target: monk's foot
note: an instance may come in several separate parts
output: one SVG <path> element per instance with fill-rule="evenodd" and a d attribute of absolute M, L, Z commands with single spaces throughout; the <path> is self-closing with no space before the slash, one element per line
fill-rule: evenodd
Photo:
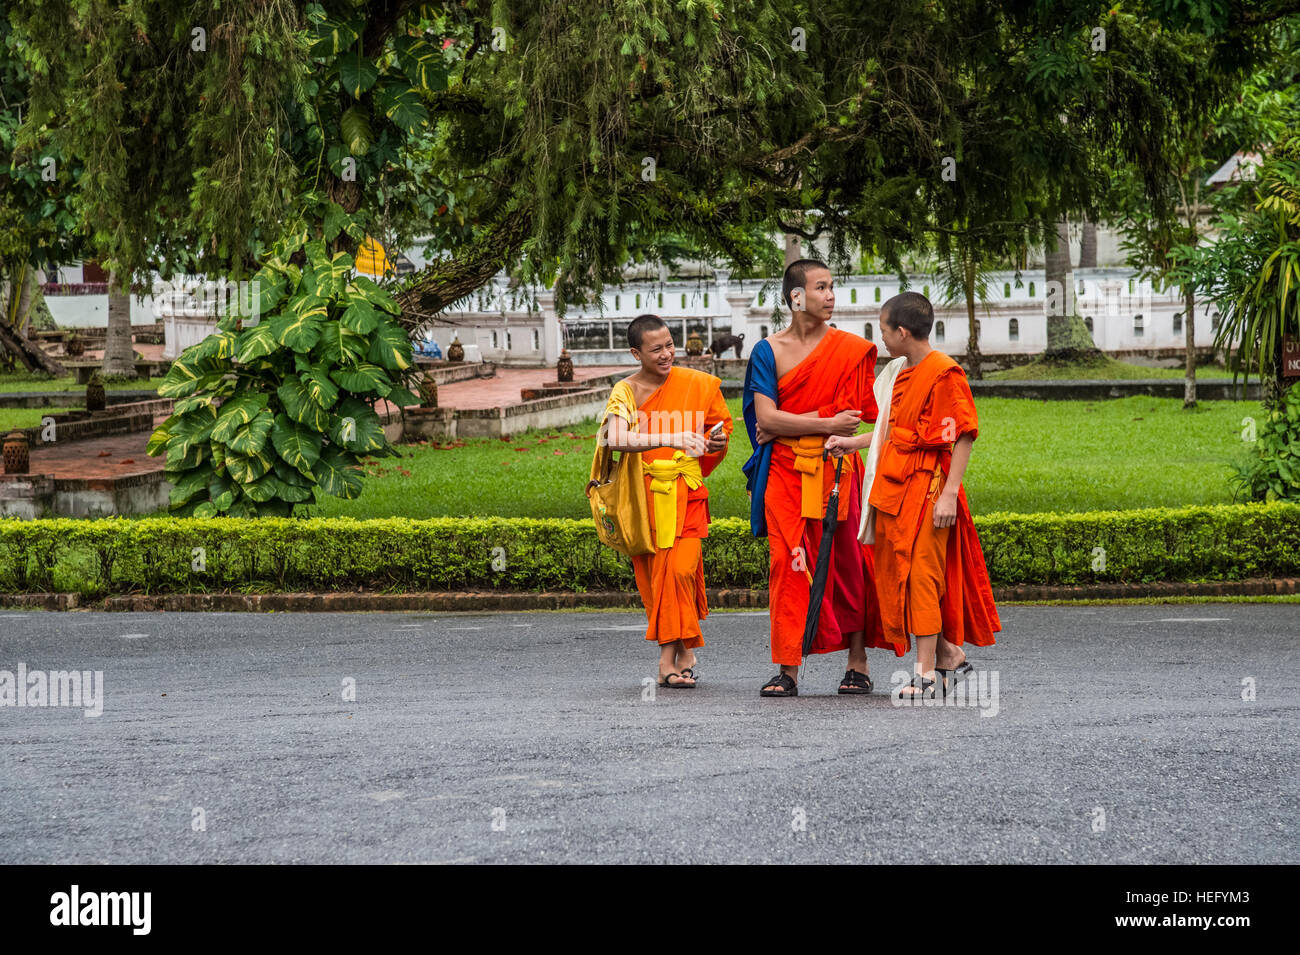
<path fill-rule="evenodd" d="M 920 674 L 914 675 L 909 683 L 900 689 L 898 695 L 899 699 L 909 701 L 926 698 L 935 698 L 935 674 L 932 670 L 928 675 Z"/>
<path fill-rule="evenodd" d="M 678 654 L 676 661 L 677 668 L 682 674 L 686 678 L 693 681 L 695 676 L 695 669 L 697 665 L 697 660 L 694 652 L 689 650 Z"/>
<path fill-rule="evenodd" d="M 873 685 L 864 668 L 860 670 L 850 666 L 839 686 L 838 693 L 842 695 L 869 695 L 873 689 Z"/>
<path fill-rule="evenodd" d="M 672 688 L 686 688 L 695 686 L 695 680 L 684 677 L 681 673 L 671 670 L 660 672 L 659 681 L 660 686 Z"/>
<path fill-rule="evenodd" d="M 781 672 L 766 683 L 760 691 L 760 695 L 766 697 L 798 696 L 797 682 L 787 673 Z"/>

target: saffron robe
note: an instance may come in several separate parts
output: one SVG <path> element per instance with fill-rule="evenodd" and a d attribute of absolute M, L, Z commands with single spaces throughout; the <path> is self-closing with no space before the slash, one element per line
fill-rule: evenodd
<path fill-rule="evenodd" d="M 662 644 L 680 640 L 692 648 L 704 645 L 699 623 L 708 613 L 702 557 L 702 539 L 708 536 L 709 515 L 707 487 L 702 483 L 692 488 L 685 476 L 677 475 L 670 490 L 655 487 L 655 477 L 645 472 L 644 479 L 652 533 L 658 540 L 658 517 L 669 512 L 675 524 L 672 545 L 650 554 L 631 556 L 639 592 L 647 614 L 646 639 Z M 731 435 L 734 425 L 717 377 L 696 370 L 674 366 L 663 384 L 635 410 L 620 406 L 612 396 L 605 413 L 621 416 L 640 433 L 656 435 L 685 431 L 706 432 L 722 420 L 724 434 Z M 674 448 L 660 447 L 640 452 L 643 464 L 673 461 L 681 452 Z M 702 476 L 707 477 L 725 457 L 726 449 L 697 458 Z M 664 501 L 662 490 L 671 495 L 671 502 Z"/>
<path fill-rule="evenodd" d="M 932 351 L 916 365 L 899 370 L 891 394 L 887 437 L 882 444 L 877 472 L 867 500 L 876 510 L 875 556 L 876 584 L 885 637 L 900 656 L 909 650 L 911 635 L 928 636 L 941 631 L 948 642 L 993 645 L 993 633 L 1001 629 L 985 564 L 963 487 L 958 488 L 957 522 L 950 528 L 933 527 L 933 509 L 950 471 L 952 446 L 963 433 L 978 437 L 978 419 L 971 390 L 960 365 L 942 352 Z"/>
<path fill-rule="evenodd" d="M 756 536 L 767 535 L 769 544 L 769 610 L 772 662 L 781 665 L 800 665 L 812 574 L 822 542 L 822 521 L 834 481 L 836 458 L 820 459 L 825 435 L 777 439 L 763 445 L 757 443 L 755 396 L 762 393 L 773 399 L 779 410 L 799 415 L 813 410 L 824 419 L 846 410 L 858 410 L 862 421 L 871 422 L 877 417 L 873 387 L 876 345 L 832 327 L 804 360 L 777 379 L 771 345 L 763 340 L 754 347 L 747 372 L 744 400 L 745 422 L 755 451 L 745 468 L 751 495 L 751 529 Z M 826 653 L 849 649 L 849 633 L 863 630 L 867 646 L 886 647 L 876 602 L 873 551 L 856 540 L 861 508 L 861 458 L 854 452 L 844 455 L 837 525 L 817 633 L 811 653 Z"/>

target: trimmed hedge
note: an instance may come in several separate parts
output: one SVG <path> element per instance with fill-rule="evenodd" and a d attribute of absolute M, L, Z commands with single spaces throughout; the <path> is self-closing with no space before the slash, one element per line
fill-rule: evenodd
<path fill-rule="evenodd" d="M 635 589 L 630 560 L 599 544 L 590 522 L 560 519 L 278 519 L 102 519 L 0 520 L 0 592 L 74 591 L 90 597 L 132 592 L 282 591 L 563 590 Z M 1270 503 L 1072 514 L 989 514 L 975 519 L 991 577 L 995 584 L 1222 580 L 1300 575 L 1300 503 Z M 714 520 L 705 546 L 706 578 L 713 587 L 764 588 L 767 580 L 767 542 L 752 538 L 743 519 Z"/>

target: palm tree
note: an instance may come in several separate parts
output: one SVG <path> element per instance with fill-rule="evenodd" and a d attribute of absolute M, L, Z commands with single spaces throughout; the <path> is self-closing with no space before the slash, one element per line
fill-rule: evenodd
<path fill-rule="evenodd" d="M 119 275 L 115 272 L 110 272 L 108 286 L 109 303 L 108 312 L 108 324 L 102 371 L 105 376 L 134 377 L 135 372 L 130 310 L 130 289 L 119 286 Z"/>

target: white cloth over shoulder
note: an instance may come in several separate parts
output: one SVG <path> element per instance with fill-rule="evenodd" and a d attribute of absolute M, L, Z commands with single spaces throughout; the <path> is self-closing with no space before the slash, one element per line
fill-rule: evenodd
<path fill-rule="evenodd" d="M 883 444 L 888 439 L 889 421 L 893 387 L 896 377 L 906 362 L 906 357 L 899 357 L 890 361 L 875 382 L 873 388 L 878 410 L 878 416 L 864 466 L 861 496 L 862 505 L 858 539 L 863 544 L 872 545 L 875 541 L 875 508 L 867 503 L 870 495 Z"/>

